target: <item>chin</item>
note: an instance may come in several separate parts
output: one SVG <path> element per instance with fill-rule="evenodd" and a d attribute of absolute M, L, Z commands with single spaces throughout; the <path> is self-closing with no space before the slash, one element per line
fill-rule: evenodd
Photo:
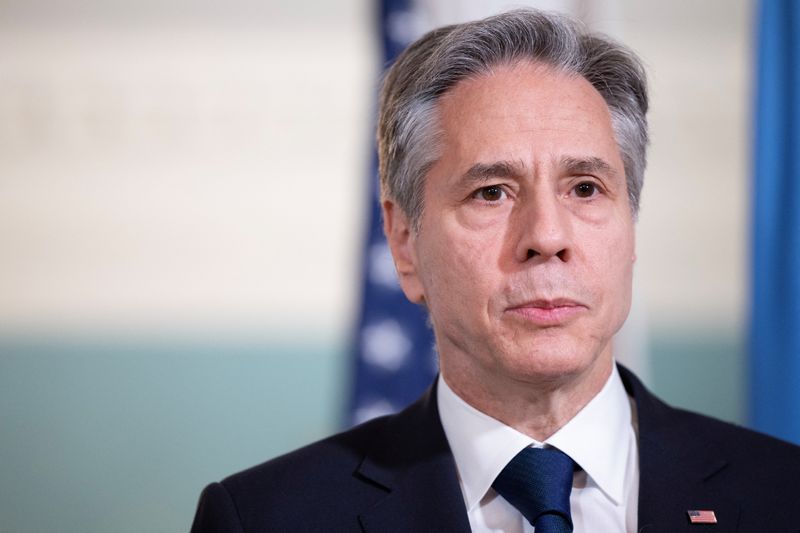
<path fill-rule="evenodd" d="M 516 347 L 513 353 L 507 353 L 502 359 L 501 365 L 511 377 L 524 381 L 558 381 L 580 375 L 597 366 L 601 358 L 600 353 L 572 343 L 560 344 L 553 344 L 540 342 L 528 347 Z"/>

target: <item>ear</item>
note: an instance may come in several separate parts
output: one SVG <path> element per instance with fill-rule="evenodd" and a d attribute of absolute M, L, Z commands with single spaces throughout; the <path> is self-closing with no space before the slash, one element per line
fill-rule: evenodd
<path fill-rule="evenodd" d="M 425 302 L 423 287 L 419 277 L 416 251 L 414 247 L 415 239 L 415 234 L 412 230 L 409 219 L 400 207 L 390 200 L 384 200 L 382 204 L 383 214 L 384 230 L 394 261 L 400 285 L 407 298 L 414 303 L 420 304 Z"/>

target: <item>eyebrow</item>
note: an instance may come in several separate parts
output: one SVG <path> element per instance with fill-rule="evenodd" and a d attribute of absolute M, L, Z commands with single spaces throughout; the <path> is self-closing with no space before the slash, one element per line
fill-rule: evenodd
<path fill-rule="evenodd" d="M 579 157 L 563 157 L 561 160 L 561 166 L 571 174 L 594 174 L 596 173 L 609 175 L 613 177 L 617 177 L 617 171 L 611 165 L 601 158 L 597 157 L 577 158 Z"/>
<path fill-rule="evenodd" d="M 462 177 L 467 181 L 474 181 L 481 182 L 486 181 L 492 178 L 508 178 L 521 176 L 524 172 L 524 164 L 508 161 L 499 161 L 491 163 L 478 163 L 470 167 Z"/>
<path fill-rule="evenodd" d="M 525 174 L 525 166 L 522 162 L 506 161 L 498 161 L 490 163 L 477 163 L 470 167 L 462 176 L 462 181 L 469 183 L 477 182 L 481 183 L 494 178 L 519 178 Z M 600 157 L 580 157 L 566 156 L 561 158 L 559 166 L 569 174 L 574 175 L 604 174 L 616 178 L 618 173 L 610 164 Z"/>

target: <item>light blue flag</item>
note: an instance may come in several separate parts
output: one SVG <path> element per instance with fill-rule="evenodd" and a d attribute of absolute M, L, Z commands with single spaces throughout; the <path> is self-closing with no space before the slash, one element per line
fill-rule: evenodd
<path fill-rule="evenodd" d="M 800 444 L 800 3 L 795 0 L 761 0 L 759 8 L 756 103 L 754 119 L 756 131 L 755 148 L 752 253 L 752 301 L 750 330 L 751 400 L 751 421 L 754 428 Z"/>

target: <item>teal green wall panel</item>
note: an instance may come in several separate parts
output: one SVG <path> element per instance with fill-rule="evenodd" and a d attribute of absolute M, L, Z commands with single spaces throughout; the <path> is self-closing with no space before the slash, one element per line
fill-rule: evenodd
<path fill-rule="evenodd" d="M 746 421 L 746 377 L 744 371 L 744 335 L 735 332 L 706 330 L 689 331 L 681 330 L 654 332 L 651 337 L 651 384 L 655 392 L 670 404 L 698 411 L 728 421 L 740 424 Z"/>
<path fill-rule="evenodd" d="M 337 428 L 342 407 L 341 351 L 317 346 L 166 343 L 71 342 L 61 343 L 3 342 L 0 350 L 0 533 L 57 532 L 188 532 L 199 492 L 207 483 L 321 437 Z"/>

